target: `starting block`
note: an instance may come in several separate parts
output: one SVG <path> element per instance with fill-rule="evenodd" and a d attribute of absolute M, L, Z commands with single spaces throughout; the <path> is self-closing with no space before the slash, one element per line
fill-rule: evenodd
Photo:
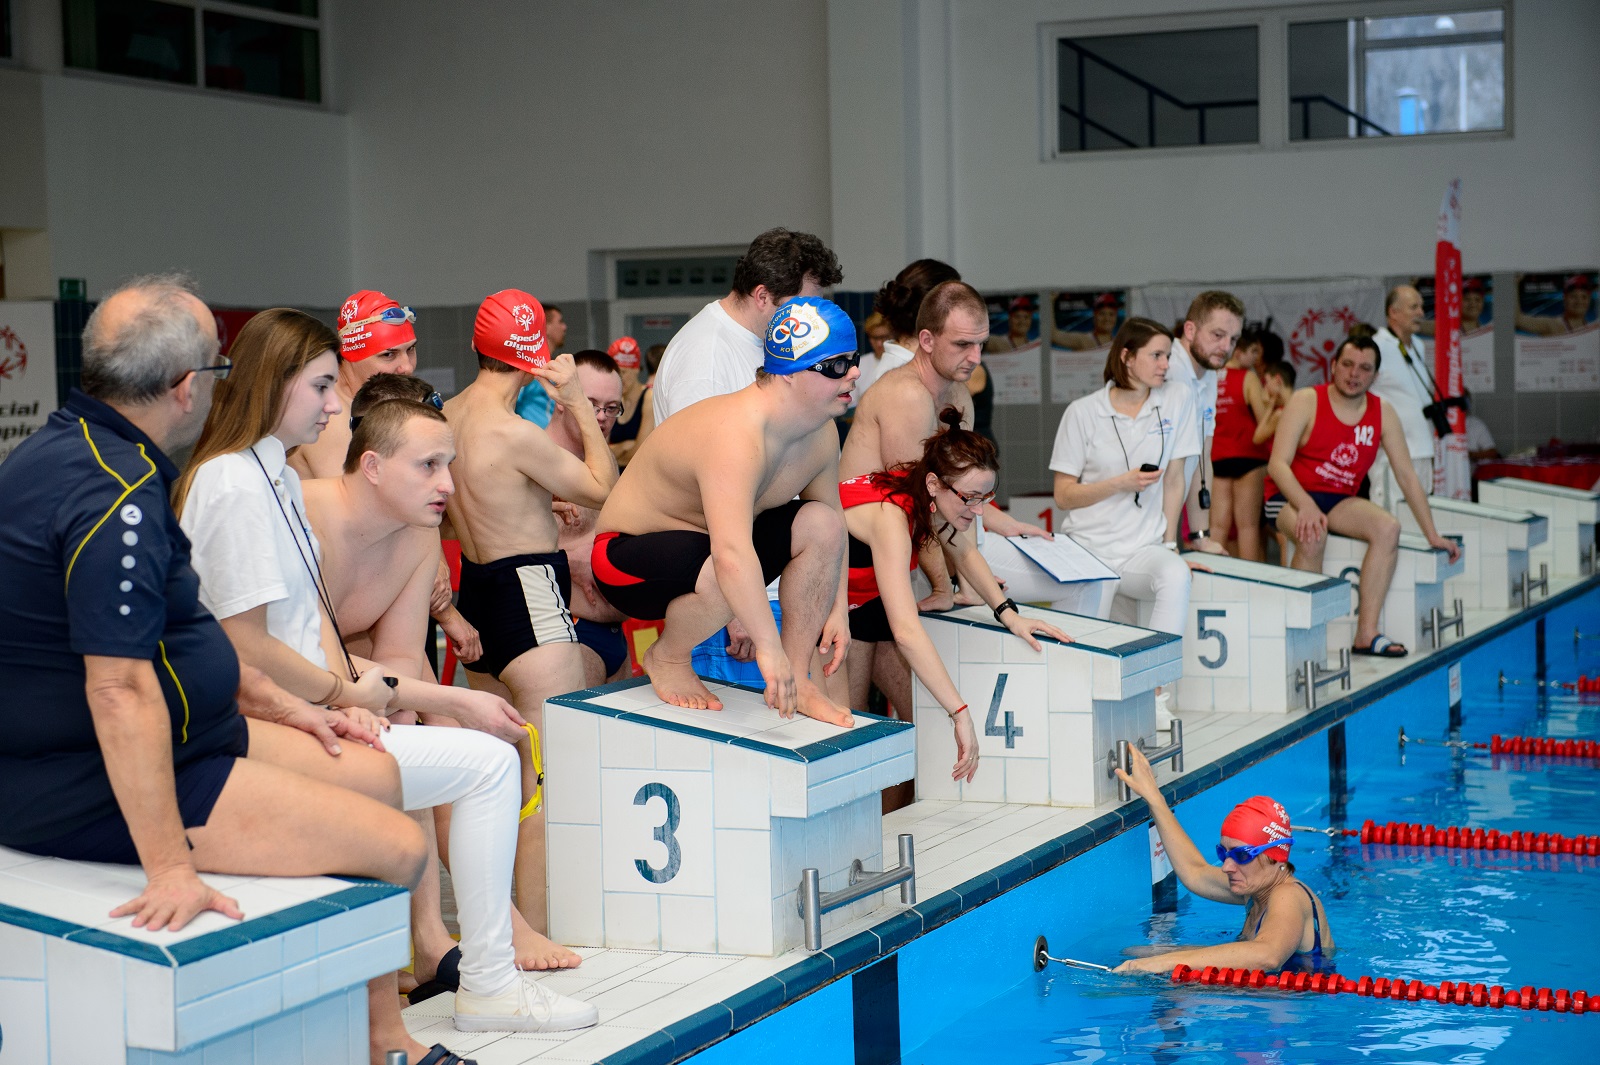
<path fill-rule="evenodd" d="M 868 869 L 882 868 L 881 789 L 911 779 L 915 767 L 911 724 L 858 713 L 854 729 L 842 729 L 800 716 L 785 721 L 752 689 L 710 682 L 707 687 L 725 703 L 722 711 L 685 710 L 663 703 L 643 678 L 554 697 L 545 703 L 546 806 L 551 936 L 568 945 L 773 956 L 803 943 L 797 893 L 805 867 L 816 868 L 824 891 L 847 888 L 856 859 Z M 876 908 L 874 895 L 828 913 L 823 931 Z"/>
<path fill-rule="evenodd" d="M 1394 575 L 1379 618 L 1379 630 L 1412 649 L 1442 645 L 1444 629 L 1454 627 L 1459 637 L 1463 618 L 1460 607 L 1446 603 L 1445 580 L 1463 575 L 1465 555 L 1451 563 L 1447 552 L 1432 547 L 1419 533 L 1401 533 Z M 1368 545 L 1361 540 L 1330 534 L 1325 548 L 1323 572 L 1345 580 L 1354 586 L 1359 600 L 1359 576 Z M 1351 617 L 1329 622 L 1329 651 L 1353 646 L 1355 619 Z"/>
<path fill-rule="evenodd" d="M 1175 681 L 1182 671 L 1178 636 L 1040 608 L 1021 606 L 1024 616 L 1052 623 L 1077 641 L 1066 645 L 1041 637 L 1042 652 L 1035 652 L 996 621 L 987 606 L 921 615 L 925 628 L 968 706 L 978 737 L 981 764 L 971 784 L 950 779 L 956 755 L 952 730 L 945 712 L 918 680 L 915 686 L 914 718 L 917 724 L 917 798 L 1066 806 L 1095 806 L 1115 798 L 1115 780 L 1108 777 L 1108 755 L 1121 739 L 1156 746 L 1155 688 Z"/>
<path fill-rule="evenodd" d="M 1179 682 L 1177 702 L 1180 709 L 1283 713 L 1308 707 L 1308 695 L 1318 686 L 1348 677 L 1348 667 L 1330 672 L 1321 668 L 1327 657 L 1329 623 L 1352 612 L 1353 589 L 1344 579 L 1206 553 L 1197 559 L 1214 571 L 1192 573 L 1189 614 L 1183 643 L 1183 676 Z"/>
<path fill-rule="evenodd" d="M 1047 531 L 1053 533 L 1062 528 L 1062 516 L 1067 512 L 1055 505 L 1053 494 L 1047 493 L 1028 493 L 1014 495 L 1010 497 L 1006 513 L 1015 520 L 1042 527 Z"/>
<path fill-rule="evenodd" d="M 1447 596 L 1461 599 L 1467 609 L 1507 610 L 1527 605 L 1525 600 L 1536 587 L 1548 594 L 1548 577 L 1531 579 L 1529 551 L 1548 540 L 1549 520 L 1529 511 L 1435 496 L 1429 499 L 1434 521 L 1441 534 L 1461 537 L 1464 572 L 1447 583 Z M 1409 507 L 1399 514 L 1405 532 L 1421 532 Z"/>
<path fill-rule="evenodd" d="M 1516 478 L 1500 478 L 1478 484 L 1479 501 L 1486 504 L 1529 511 L 1547 518 L 1549 523 L 1548 540 L 1529 549 L 1529 565 L 1535 570 L 1541 562 L 1547 564 L 1551 575 L 1561 578 L 1580 578 L 1589 576 L 1600 570 L 1600 561 L 1596 552 L 1596 527 L 1600 522 L 1600 492 Z"/>

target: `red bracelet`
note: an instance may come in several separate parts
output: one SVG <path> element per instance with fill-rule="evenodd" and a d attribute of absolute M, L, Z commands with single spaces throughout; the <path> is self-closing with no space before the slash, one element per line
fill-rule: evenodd
<path fill-rule="evenodd" d="M 968 709 L 968 704 L 964 704 L 956 710 L 948 715 L 952 720 L 958 715 Z"/>

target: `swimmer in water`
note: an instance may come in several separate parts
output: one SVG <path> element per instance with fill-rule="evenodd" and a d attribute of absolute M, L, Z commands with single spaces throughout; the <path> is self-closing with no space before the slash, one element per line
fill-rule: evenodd
<path fill-rule="evenodd" d="M 1222 867 L 1211 866 L 1178 822 L 1161 793 L 1147 760 L 1137 748 L 1132 751 L 1133 773 L 1117 769 L 1117 776 L 1147 803 L 1169 859 L 1183 884 L 1196 894 L 1211 901 L 1247 906 L 1243 928 L 1235 941 L 1214 945 L 1189 947 L 1124 962 L 1115 971 L 1165 973 L 1180 963 L 1199 968 L 1210 965 L 1278 971 L 1331 971 L 1334 940 L 1324 907 L 1309 888 L 1295 877 L 1289 854 L 1293 841 L 1288 816 L 1280 804 L 1262 795 L 1237 805 L 1224 821 L 1217 849 Z"/>

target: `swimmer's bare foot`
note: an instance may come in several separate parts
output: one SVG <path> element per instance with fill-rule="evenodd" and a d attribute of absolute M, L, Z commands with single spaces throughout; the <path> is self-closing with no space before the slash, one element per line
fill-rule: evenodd
<path fill-rule="evenodd" d="M 687 661 L 670 661 L 658 652 L 659 641 L 646 650 L 641 663 L 657 694 L 663 701 L 680 708 L 721 710 L 723 705 L 694 673 L 691 663 Z"/>
<path fill-rule="evenodd" d="M 577 968 L 582 962 L 581 956 L 549 939 L 531 928 L 514 905 L 511 909 L 516 967 L 523 970 L 540 971 Z"/>
<path fill-rule="evenodd" d="M 845 728 L 853 727 L 853 717 L 849 709 L 830 700 L 817 685 L 808 679 L 797 679 L 796 689 L 799 712 L 807 717 Z"/>

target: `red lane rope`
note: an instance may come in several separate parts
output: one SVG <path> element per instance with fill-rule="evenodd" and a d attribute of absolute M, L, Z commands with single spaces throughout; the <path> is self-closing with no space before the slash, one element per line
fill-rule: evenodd
<path fill-rule="evenodd" d="M 1526 986 L 1516 989 L 1473 983 L 1444 981 L 1437 985 L 1425 985 L 1419 980 L 1376 978 L 1364 975 L 1354 980 L 1336 973 L 1294 973 L 1268 974 L 1262 970 L 1209 966 L 1198 970 L 1181 963 L 1171 971 L 1173 983 L 1198 983 L 1203 985 L 1335 994 L 1343 993 L 1405 1001 L 1427 1001 L 1467 1006 L 1581 1013 L 1600 1011 L 1600 1004 L 1587 992 Z"/>
<path fill-rule="evenodd" d="M 1488 750 L 1493 754 L 1523 755 L 1591 759 L 1600 759 L 1600 742 L 1589 740 L 1567 739 L 1561 740 L 1544 737 L 1510 736 L 1506 737 L 1494 733 L 1489 744 L 1475 743 L 1471 747 Z"/>
<path fill-rule="evenodd" d="M 1528 853 L 1600 856 L 1600 835 L 1564 836 L 1558 833 L 1511 832 L 1503 833 L 1495 829 L 1424 825 L 1392 822 L 1382 825 L 1368 819 L 1359 830 L 1350 829 L 1340 830 L 1341 835 L 1359 838 L 1362 843 Z"/>

